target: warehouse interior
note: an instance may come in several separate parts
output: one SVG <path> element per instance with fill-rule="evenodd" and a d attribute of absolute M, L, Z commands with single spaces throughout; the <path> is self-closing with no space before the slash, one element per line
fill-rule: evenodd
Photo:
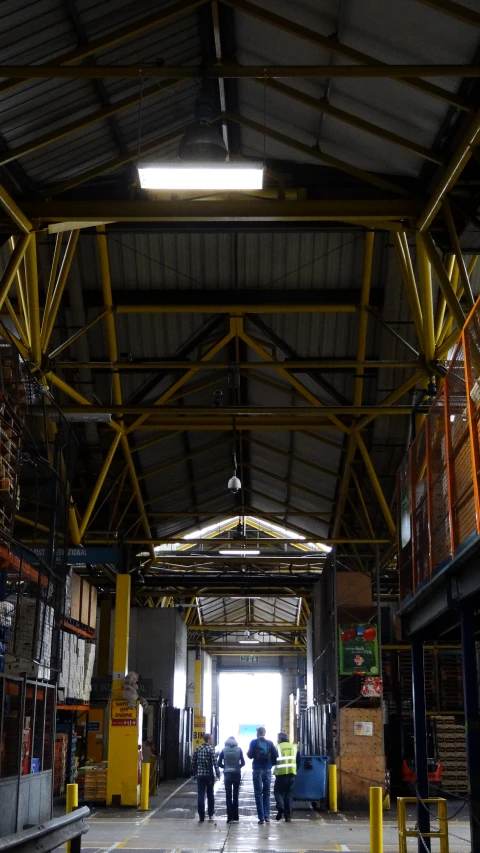
<path fill-rule="evenodd" d="M 449 849 L 480 851 L 479 607 L 480 475 L 480 14 L 476 0 L 176 0 L 104 0 L 4 0 L 0 11 L 0 843 L 65 811 L 66 785 L 78 784 L 79 803 L 93 811 L 85 849 L 112 849 L 94 827 L 140 806 L 142 765 L 150 764 L 150 798 L 174 797 L 159 815 L 163 842 L 146 833 L 129 849 L 252 850 L 252 836 L 194 838 L 192 755 L 209 731 L 218 750 L 231 733 L 246 747 L 260 724 L 274 741 L 282 730 L 304 755 L 322 759 L 324 779 L 303 817 L 299 797 L 298 836 L 285 848 L 280 825 L 254 849 L 344 849 L 349 842 L 331 800 L 329 768 L 334 766 L 341 815 L 367 815 L 371 786 L 381 788 L 386 822 L 400 797 L 412 797 L 419 852 L 430 849 L 431 814 L 424 800 L 441 797 L 462 824 Z M 258 832 L 249 766 L 243 784 L 242 822 Z M 354 850 L 370 849 L 359 828 Z M 217 816 L 225 822 L 220 784 Z M 261 182 L 248 189 L 251 170 Z"/>

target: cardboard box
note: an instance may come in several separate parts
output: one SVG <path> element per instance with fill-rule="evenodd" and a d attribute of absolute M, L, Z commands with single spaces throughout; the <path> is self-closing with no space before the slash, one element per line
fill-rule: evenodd
<path fill-rule="evenodd" d="M 74 573 L 72 573 L 71 586 L 71 618 L 80 622 L 81 589 L 82 583 L 80 577 Z"/>

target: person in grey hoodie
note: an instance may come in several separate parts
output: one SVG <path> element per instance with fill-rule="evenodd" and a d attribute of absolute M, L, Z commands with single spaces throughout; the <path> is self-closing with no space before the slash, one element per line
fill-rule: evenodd
<path fill-rule="evenodd" d="M 220 753 L 218 763 L 219 767 L 223 769 L 224 773 L 224 781 L 226 794 L 227 816 L 227 823 L 236 823 L 239 821 L 238 802 L 239 789 L 241 778 L 241 768 L 245 765 L 245 761 L 242 750 L 239 746 L 235 738 L 232 736 L 225 741 L 225 746 Z"/>

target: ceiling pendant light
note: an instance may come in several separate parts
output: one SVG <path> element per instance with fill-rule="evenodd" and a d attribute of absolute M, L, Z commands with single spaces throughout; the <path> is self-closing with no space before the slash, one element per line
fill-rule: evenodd
<path fill-rule="evenodd" d="M 208 93 L 205 89 L 195 101 L 195 125 L 186 132 L 180 143 L 178 155 L 181 162 L 160 162 L 139 164 L 138 169 L 141 188 L 147 189 L 171 191 L 223 191 L 256 190 L 263 188 L 263 167 L 253 164 L 227 162 L 228 152 L 218 126 L 213 120 L 213 105 Z"/>

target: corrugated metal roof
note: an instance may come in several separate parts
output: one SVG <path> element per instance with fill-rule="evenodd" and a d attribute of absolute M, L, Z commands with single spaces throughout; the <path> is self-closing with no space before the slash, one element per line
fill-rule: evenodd
<path fill-rule="evenodd" d="M 421 4 L 378 0 L 355 0 L 287 3 L 265 0 L 258 5 L 324 36 L 336 35 L 343 45 L 389 63 L 469 63 L 479 46 L 476 29 Z M 367 170 L 413 176 L 418 175 L 424 160 L 413 153 L 350 126 L 313 108 L 268 88 L 259 81 L 238 80 L 239 112 L 312 147 L 318 144 L 327 153 Z M 449 104 L 394 79 L 333 79 L 328 88 L 328 103 L 429 148 L 433 145 Z M 2 130 L 6 143 L 14 147 L 66 122 L 95 111 L 101 104 L 95 81 L 40 80 L 18 85 L 0 97 L 3 117 Z M 78 45 L 75 24 L 62 0 L 36 0 L 25 7 L 6 0 L 2 6 L 3 34 L 0 38 L 0 62 L 23 64 L 52 61 Z M 95 53 L 88 61 L 100 64 L 203 64 L 207 49 L 202 36 L 201 9 L 190 11 L 158 28 L 153 27 Z M 236 57 L 241 64 L 346 64 L 345 58 L 235 9 Z M 108 125 L 102 122 L 85 135 L 76 133 L 46 148 L 42 157 L 31 155 L 21 158 L 28 175 L 41 186 L 65 180 L 119 154 Z M 89 41 L 103 36 L 152 12 L 152 4 L 146 0 L 133 4 L 124 0 L 111 0 L 100 5 L 89 0 L 78 0 L 75 5 L 77 18 Z M 149 141 L 191 119 L 199 80 L 178 86 L 178 93 L 145 101 L 142 119 L 142 140 Z M 315 158 L 267 138 L 249 129 L 240 128 L 242 153 L 310 163 L 318 162 Z M 117 121 L 126 148 L 135 153 L 138 137 L 138 111 L 134 108 L 119 114 Z M 105 80 L 104 88 L 111 102 L 138 91 L 139 80 Z M 294 79 L 287 84 L 319 101 L 326 93 L 327 81 Z M 458 89 L 459 79 L 434 79 L 435 85 L 453 93 Z M 160 158 L 176 157 L 176 144 L 158 151 Z M 156 3 L 159 12 L 169 3 Z"/>

